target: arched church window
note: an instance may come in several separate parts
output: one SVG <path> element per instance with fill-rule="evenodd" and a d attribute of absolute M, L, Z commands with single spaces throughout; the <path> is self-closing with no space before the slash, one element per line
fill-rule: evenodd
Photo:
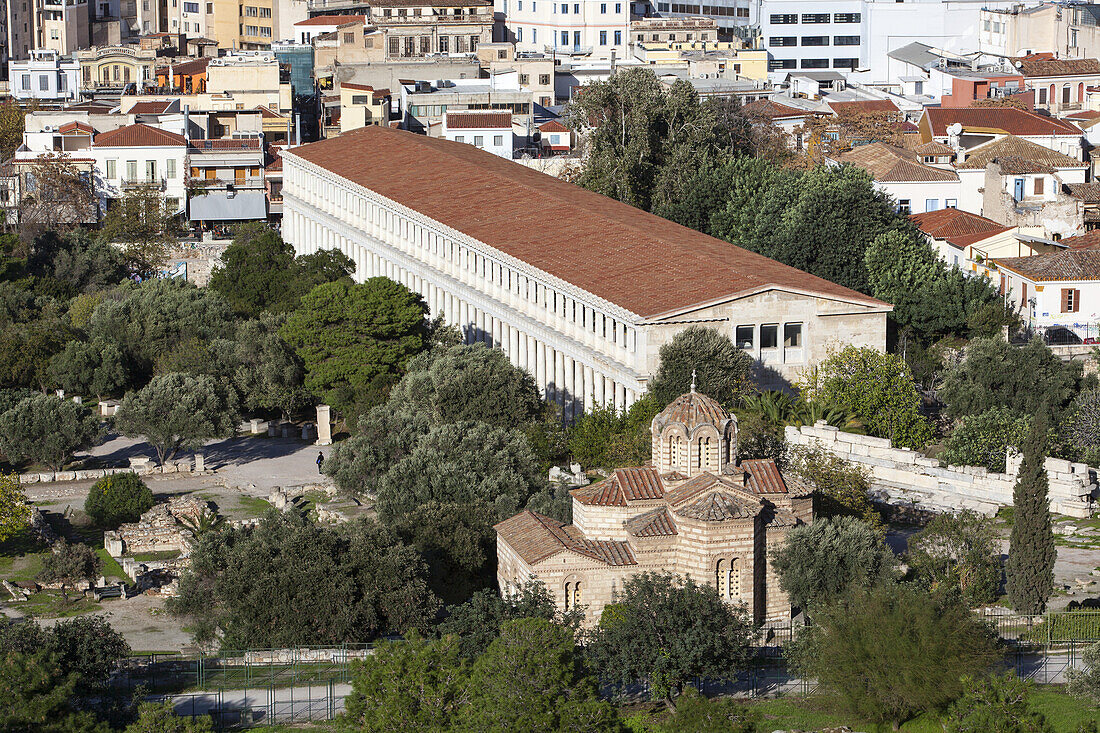
<path fill-rule="evenodd" d="M 716 566 L 716 578 L 715 583 L 718 594 L 720 598 L 726 598 L 728 595 L 728 563 L 723 559 L 718 559 Z"/>
<path fill-rule="evenodd" d="M 572 607 L 572 583 L 566 583 L 564 588 L 565 610 L 568 612 Z"/>
<path fill-rule="evenodd" d="M 741 597 L 741 571 L 739 558 L 730 560 L 729 581 L 729 598 L 734 599 Z"/>
<path fill-rule="evenodd" d="M 581 582 L 574 583 L 573 594 L 574 594 L 573 601 L 573 607 L 574 609 L 580 606 L 582 601 L 581 590 Z"/>

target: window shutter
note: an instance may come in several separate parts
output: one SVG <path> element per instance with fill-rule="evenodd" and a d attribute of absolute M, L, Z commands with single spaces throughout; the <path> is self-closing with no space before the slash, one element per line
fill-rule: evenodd
<path fill-rule="evenodd" d="M 1079 289 L 1075 289 L 1073 299 L 1073 312 L 1078 312 L 1080 309 L 1080 301 L 1081 297 Z"/>
<path fill-rule="evenodd" d="M 1070 297 L 1071 290 L 1063 288 L 1061 291 L 1061 312 L 1068 312 L 1070 304 Z"/>

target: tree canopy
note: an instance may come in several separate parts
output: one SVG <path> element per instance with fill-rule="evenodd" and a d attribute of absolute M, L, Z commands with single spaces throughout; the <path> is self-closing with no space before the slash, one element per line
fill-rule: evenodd
<path fill-rule="evenodd" d="M 744 351 L 736 347 L 730 338 L 714 329 L 702 326 L 691 326 L 676 334 L 674 338 L 660 348 L 660 362 L 658 370 L 649 384 L 649 390 L 660 405 L 664 406 L 691 389 L 694 380 L 696 391 L 704 394 L 730 409 L 754 387 L 751 375 L 752 358 Z"/>
<path fill-rule="evenodd" d="M 23 400 L 0 416 L 0 449 L 11 460 L 43 464 L 53 470 L 61 470 L 72 458 L 75 452 L 93 445 L 101 436 L 99 419 L 88 407 L 51 395 L 38 394 Z"/>
<path fill-rule="evenodd" d="M 831 602 L 855 585 L 868 587 L 897 577 L 897 560 L 879 532 L 857 518 L 840 516 L 790 528 L 785 542 L 771 551 L 771 565 L 779 579 L 780 587 L 788 593 L 793 604 L 804 609 Z"/>
<path fill-rule="evenodd" d="M 654 697 L 663 697 L 671 708 L 675 707 L 674 696 L 681 691 L 688 680 L 695 677 L 726 678 L 747 661 L 752 625 L 746 611 L 721 599 L 714 587 L 672 575 L 647 572 L 630 576 L 613 602 L 605 607 L 588 649 L 603 681 L 628 684 L 647 677 Z"/>
<path fill-rule="evenodd" d="M 127 394 L 119 406 L 116 416 L 117 427 L 125 436 L 145 438 L 153 447 L 161 464 L 172 459 L 181 448 L 196 448 L 206 441 L 216 438 L 232 437 L 238 421 L 236 394 L 210 377 L 171 373 L 156 377 L 141 389 Z"/>
<path fill-rule="evenodd" d="M 340 408 L 349 406 L 369 390 L 374 380 L 399 377 L 410 359 L 425 348 L 428 336 L 427 307 L 420 296 L 388 278 L 376 277 L 359 284 L 338 281 L 317 286 L 302 298 L 300 307 L 291 313 L 279 333 L 296 351 L 306 367 L 305 386 L 317 397 Z"/>
<path fill-rule="evenodd" d="M 432 625 L 440 603 L 427 587 L 427 568 L 417 552 L 397 539 L 392 532 L 367 519 L 337 526 L 315 524 L 297 515 L 271 512 L 254 527 L 226 527 L 201 534 L 192 555 L 192 567 L 180 578 L 180 595 L 168 605 L 173 613 L 192 618 L 197 642 L 208 643 L 219 637 L 223 648 L 289 647 L 307 645 L 369 642 L 384 634 L 401 634 L 414 629 L 425 631 Z"/>
<path fill-rule="evenodd" d="M 1045 415 L 1041 413 L 1033 421 L 1022 451 L 1023 455 L 1013 493 L 1014 519 L 1010 535 L 1008 558 L 1005 565 L 1006 593 L 1013 608 L 1020 614 L 1038 614 L 1043 612 L 1053 591 L 1056 551 L 1049 502 L 1049 481 L 1044 465 L 1047 452 L 1047 423 Z"/>
<path fill-rule="evenodd" d="M 259 317 L 262 312 L 282 313 L 294 310 L 303 295 L 317 285 L 340 280 L 349 281 L 355 266 L 352 260 L 338 251 L 330 250 L 296 258 L 292 246 L 284 241 L 279 234 L 265 224 L 252 222 L 244 224 L 236 230 L 233 241 L 221 255 L 221 263 L 213 270 L 209 286 L 220 293 L 238 313 L 251 318 Z"/>

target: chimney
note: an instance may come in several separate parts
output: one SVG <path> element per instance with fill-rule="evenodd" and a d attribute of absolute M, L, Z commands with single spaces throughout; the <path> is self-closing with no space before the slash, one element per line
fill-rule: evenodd
<path fill-rule="evenodd" d="M 188 145 L 191 142 L 189 119 L 189 105 L 184 105 L 183 110 L 183 134 Z"/>

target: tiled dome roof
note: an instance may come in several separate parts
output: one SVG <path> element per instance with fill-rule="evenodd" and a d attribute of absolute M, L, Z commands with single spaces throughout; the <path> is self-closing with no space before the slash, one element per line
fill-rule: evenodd
<path fill-rule="evenodd" d="M 682 423 L 689 432 L 699 425 L 708 424 L 720 429 L 724 423 L 730 419 L 730 413 L 723 408 L 718 402 L 700 393 L 692 391 L 677 398 L 664 409 L 655 419 L 655 424 L 662 427 L 671 423 Z"/>

